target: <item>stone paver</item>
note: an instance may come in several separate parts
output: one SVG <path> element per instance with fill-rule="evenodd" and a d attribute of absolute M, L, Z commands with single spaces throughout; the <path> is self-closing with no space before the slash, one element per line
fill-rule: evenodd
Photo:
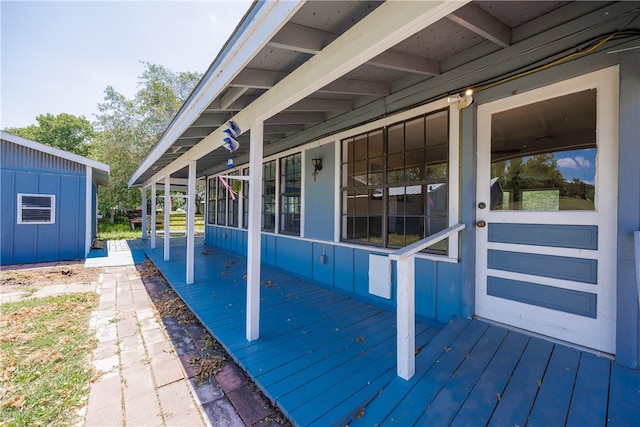
<path fill-rule="evenodd" d="M 155 316 L 155 311 L 126 244 L 109 244 L 109 258 L 96 258 L 87 260 L 86 266 L 104 266 L 105 271 L 96 290 L 100 295 L 99 308 L 91 320 L 99 343 L 93 355 L 93 366 L 99 374 L 91 387 L 85 422 L 86 426 L 206 426 L 211 425 L 205 411 L 191 387 L 190 382 L 163 326 Z M 122 251 L 128 254 L 113 254 Z"/>
<path fill-rule="evenodd" d="M 174 318 L 158 319 L 152 300 L 159 298 L 171 288 L 163 278 L 151 276 L 141 277 L 133 263 L 128 244 L 120 242 L 108 242 L 108 257 L 87 259 L 85 266 L 105 266 L 96 290 L 100 295 L 99 309 L 91 318 L 99 343 L 93 355 L 93 365 L 100 374 L 91 386 L 85 424 L 89 426 L 222 426 L 226 427 L 267 426 L 283 426 L 270 419 L 274 411 L 267 400 L 253 388 L 245 374 L 227 358 L 222 370 L 215 377 L 197 381 L 194 376 L 198 370 L 188 364 L 193 357 L 208 354 L 216 354 L 219 350 L 203 347 L 208 332 L 199 323 L 181 324 Z"/>

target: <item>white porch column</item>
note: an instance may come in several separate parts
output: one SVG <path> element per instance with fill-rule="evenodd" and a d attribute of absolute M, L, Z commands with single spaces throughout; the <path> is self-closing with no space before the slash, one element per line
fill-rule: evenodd
<path fill-rule="evenodd" d="M 148 234 L 147 230 L 148 226 L 147 211 L 147 189 L 144 187 L 142 187 L 142 206 L 141 221 L 142 219 L 141 225 L 142 231 L 141 240 L 148 240 Z"/>
<path fill-rule="evenodd" d="M 157 195 L 157 186 L 155 181 L 151 185 L 151 218 L 150 222 L 151 222 L 150 226 L 151 230 L 151 248 L 154 249 L 156 248 L 156 217 Z"/>
<path fill-rule="evenodd" d="M 259 339 L 260 297 L 260 275 L 261 253 L 261 200 L 262 178 L 263 140 L 263 120 L 257 120 L 251 125 L 250 140 L 250 175 L 248 200 L 249 206 L 248 234 L 247 269 L 247 292 L 246 335 L 248 341 Z"/>
<path fill-rule="evenodd" d="M 195 240 L 194 235 L 195 215 L 196 207 L 195 203 L 196 181 L 196 160 L 191 160 L 189 163 L 189 168 L 187 192 L 187 202 L 186 206 L 187 216 L 187 241 L 186 264 L 186 284 L 192 284 L 194 281 L 194 252 Z"/>
<path fill-rule="evenodd" d="M 170 261 L 170 217 L 171 207 L 170 184 L 170 176 L 169 174 L 165 176 L 164 185 L 164 261 Z"/>
<path fill-rule="evenodd" d="M 92 245 L 93 235 L 92 230 L 96 220 L 95 215 L 93 212 L 93 189 L 92 172 L 93 168 L 89 166 L 86 166 L 86 181 L 85 210 L 85 257 L 89 254 Z"/>
<path fill-rule="evenodd" d="M 415 373 L 415 287 L 414 283 L 415 279 L 415 263 L 413 255 L 397 259 L 397 372 L 398 376 L 406 380 L 410 379 Z"/>

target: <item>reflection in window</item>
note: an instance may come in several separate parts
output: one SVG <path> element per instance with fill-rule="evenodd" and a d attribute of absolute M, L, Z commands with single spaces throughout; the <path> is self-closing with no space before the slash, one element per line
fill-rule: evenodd
<path fill-rule="evenodd" d="M 282 233 L 299 235 L 300 231 L 300 207 L 301 185 L 301 154 L 297 153 L 280 159 L 280 193 L 281 197 L 280 216 L 280 230 Z"/>
<path fill-rule="evenodd" d="M 562 210 L 595 210 L 596 116 L 596 89 L 591 89 L 539 102 L 494 114 L 491 120 L 491 210 L 557 211 Z"/>
<path fill-rule="evenodd" d="M 232 198 L 230 192 L 231 191 L 227 191 L 227 225 L 229 226 L 238 227 L 239 211 L 239 197 L 241 186 L 241 181 L 234 179 L 227 179 L 227 182 L 236 194 Z M 233 176 L 239 176 L 240 171 L 235 171 L 228 174 L 228 175 Z"/>
<path fill-rule="evenodd" d="M 214 225 L 215 223 L 216 211 L 217 189 L 216 185 L 218 181 L 217 177 L 208 179 L 208 197 L 207 224 Z"/>
<path fill-rule="evenodd" d="M 402 247 L 445 229 L 448 224 L 448 177 L 449 151 L 448 110 L 433 113 L 342 140 L 342 197 L 343 223 L 342 236 L 343 240 L 395 248 Z M 429 252 L 446 253 L 447 241 L 429 247 Z"/>
<path fill-rule="evenodd" d="M 271 232 L 275 231 L 276 194 L 276 161 L 275 160 L 263 163 L 263 180 L 262 203 L 262 230 Z"/>

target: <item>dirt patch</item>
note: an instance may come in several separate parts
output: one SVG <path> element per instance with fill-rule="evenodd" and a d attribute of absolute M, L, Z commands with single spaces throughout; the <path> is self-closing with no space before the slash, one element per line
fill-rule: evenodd
<path fill-rule="evenodd" d="M 89 285 L 93 283 L 97 283 L 100 275 L 104 270 L 101 268 L 86 268 L 81 264 L 71 264 L 48 267 L 38 267 L 25 269 L 7 270 L 0 271 L 0 293 L 8 293 L 21 292 L 28 288 L 31 290 L 36 290 L 47 286 L 56 285 L 83 284 Z"/>

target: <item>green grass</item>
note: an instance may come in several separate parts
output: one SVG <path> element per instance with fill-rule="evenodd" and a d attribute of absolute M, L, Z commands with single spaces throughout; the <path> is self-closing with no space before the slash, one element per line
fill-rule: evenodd
<path fill-rule="evenodd" d="M 142 233 L 140 224 L 136 224 L 136 228 L 133 230 L 129 221 L 126 217 L 117 217 L 114 224 L 110 223 L 108 218 L 100 220 L 98 226 L 98 239 L 105 240 L 136 239 L 141 238 Z M 170 231 L 186 231 L 186 213 L 182 212 L 172 212 L 170 218 Z M 204 233 L 204 216 L 196 214 L 195 223 L 195 231 Z M 158 213 L 156 220 L 156 230 L 161 231 L 164 229 L 164 218 L 162 213 Z"/>
<path fill-rule="evenodd" d="M 79 422 L 77 411 L 86 404 L 92 372 L 89 357 L 96 345 L 95 338 L 89 329 L 89 315 L 98 305 L 98 295 L 91 293 L 81 293 L 38 299 L 32 299 L 0 305 L 0 353 L 1 377 L 0 426 L 73 425 Z"/>

